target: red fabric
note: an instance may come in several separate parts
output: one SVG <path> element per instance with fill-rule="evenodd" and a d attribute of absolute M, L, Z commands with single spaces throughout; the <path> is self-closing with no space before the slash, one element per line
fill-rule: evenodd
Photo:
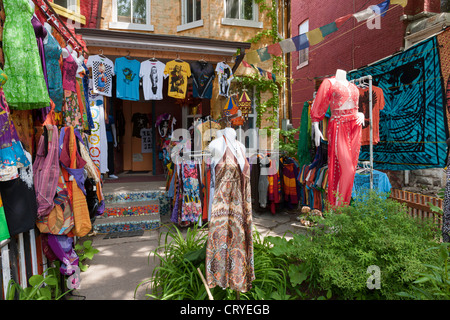
<path fill-rule="evenodd" d="M 350 18 L 352 17 L 352 14 L 348 14 L 348 15 L 341 17 L 335 20 L 336 23 L 336 27 L 339 28 Z"/>
<path fill-rule="evenodd" d="M 270 45 L 269 44 L 267 53 L 277 56 L 281 56 L 283 52 L 282 51 L 281 47 L 279 43 L 275 43 L 275 44 Z"/>
<path fill-rule="evenodd" d="M 373 144 L 375 145 L 380 141 L 379 136 L 379 113 L 384 107 L 385 103 L 383 91 L 381 88 L 374 86 L 372 88 L 372 99 L 373 107 L 372 105 L 373 135 Z M 359 104 L 359 111 L 365 115 L 365 122 L 362 131 L 361 145 L 370 145 L 370 128 L 369 99 L 369 88 L 359 88 L 360 95 Z"/>

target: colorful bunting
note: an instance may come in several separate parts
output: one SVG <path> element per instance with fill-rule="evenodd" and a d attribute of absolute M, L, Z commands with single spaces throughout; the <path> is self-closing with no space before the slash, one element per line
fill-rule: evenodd
<path fill-rule="evenodd" d="M 372 18 L 378 15 L 385 16 L 390 5 L 400 5 L 403 7 L 407 6 L 408 0 L 386 0 L 376 5 L 371 5 L 366 9 L 356 13 L 347 15 L 339 18 L 333 22 L 313 30 L 279 42 L 260 49 L 249 51 L 246 55 L 246 61 L 241 62 L 247 67 L 252 67 L 256 70 L 263 76 L 276 81 L 275 74 L 267 72 L 254 66 L 255 64 L 269 60 L 273 56 L 280 56 L 283 54 L 302 50 L 315 45 L 323 41 L 325 37 L 335 32 L 349 19 L 353 17 L 359 22 Z"/>
<path fill-rule="evenodd" d="M 246 119 L 248 119 L 248 116 L 251 111 L 251 105 L 252 103 L 246 91 L 247 90 L 244 90 L 238 102 L 239 109 L 241 110 L 242 116 Z"/>

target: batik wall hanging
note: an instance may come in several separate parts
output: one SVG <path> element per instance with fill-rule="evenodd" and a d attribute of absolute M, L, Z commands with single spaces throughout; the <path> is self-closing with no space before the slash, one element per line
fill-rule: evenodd
<path fill-rule="evenodd" d="M 438 42 L 435 36 L 416 45 L 405 51 L 348 74 L 349 79 L 354 79 L 371 74 L 373 78 L 373 85 L 379 87 L 383 90 L 386 103 L 384 109 L 380 111 L 380 142 L 373 149 L 374 168 L 382 170 L 411 170 L 437 168 L 444 167 L 446 163 L 447 149 L 446 142 L 448 129 L 446 124 L 447 120 L 444 108 L 444 97 L 442 84 Z M 359 161 L 369 161 L 369 146 L 362 146 Z"/>

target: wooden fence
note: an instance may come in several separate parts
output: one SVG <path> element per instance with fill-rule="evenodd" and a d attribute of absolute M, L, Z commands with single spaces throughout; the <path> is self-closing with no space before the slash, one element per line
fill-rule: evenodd
<path fill-rule="evenodd" d="M 47 262 L 45 256 L 42 252 L 40 236 L 36 236 L 35 230 L 31 230 L 28 232 L 20 234 L 0 242 L 0 258 L 1 262 L 0 269 L 0 300 L 4 300 L 7 292 L 9 283 L 11 279 L 13 280 L 23 288 L 28 287 L 28 279 L 33 275 L 42 274 Z"/>
<path fill-rule="evenodd" d="M 442 214 L 437 212 L 432 211 L 429 203 L 443 210 L 443 199 L 439 198 L 411 192 L 396 189 L 392 189 L 390 197 L 395 200 L 406 205 L 409 215 L 415 218 L 425 219 L 431 217 L 440 230 L 442 227 Z"/>

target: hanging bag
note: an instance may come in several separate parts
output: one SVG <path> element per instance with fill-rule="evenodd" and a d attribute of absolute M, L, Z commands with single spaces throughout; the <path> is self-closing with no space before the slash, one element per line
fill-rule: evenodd
<path fill-rule="evenodd" d="M 42 217 L 48 215 L 54 207 L 54 198 L 58 184 L 58 180 L 60 176 L 60 172 L 58 156 L 58 130 L 56 126 L 46 125 L 44 128 L 44 134 L 40 136 L 35 162 L 33 163 L 34 181 L 35 190 L 38 206 L 37 217 Z M 46 149 L 48 150 L 46 155 Z"/>

